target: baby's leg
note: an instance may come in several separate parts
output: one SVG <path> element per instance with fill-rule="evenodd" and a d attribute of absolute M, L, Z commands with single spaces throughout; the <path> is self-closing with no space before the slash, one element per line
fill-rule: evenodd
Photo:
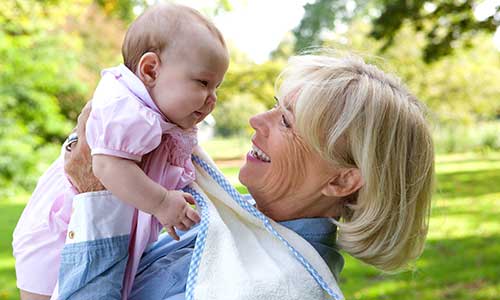
<path fill-rule="evenodd" d="M 17 285 L 22 292 L 23 299 L 38 299 L 33 295 L 41 295 L 50 296 L 56 284 L 60 253 L 64 244 L 67 225 L 71 212 L 71 195 L 68 199 L 65 194 L 68 189 L 69 183 L 64 174 L 62 156 L 54 162 L 38 181 L 37 186 L 25 208 L 18 222 L 13 234 L 13 254 L 16 260 L 16 269 Z"/>

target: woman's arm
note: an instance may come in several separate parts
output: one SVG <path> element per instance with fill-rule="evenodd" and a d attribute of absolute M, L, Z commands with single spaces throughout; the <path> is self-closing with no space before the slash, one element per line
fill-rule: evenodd
<path fill-rule="evenodd" d="M 91 110 L 91 101 L 89 101 L 83 108 L 77 119 L 77 125 L 74 131 L 76 134 L 76 139 L 71 141 L 65 145 L 66 152 L 64 154 L 64 170 L 72 184 L 79 193 L 98 191 L 105 190 L 105 189 L 101 182 L 96 178 L 92 169 L 92 163 L 91 152 L 86 139 L 86 123 L 89 117 Z"/>
<path fill-rule="evenodd" d="M 128 250 L 130 238 L 130 230 L 133 218 L 134 208 L 126 204 L 115 197 L 108 191 L 95 192 L 77 194 L 74 199 L 74 212 L 68 226 L 68 233 L 65 246 L 62 251 L 59 273 L 58 291 L 54 291 L 55 299 L 63 300 L 68 299 L 121 299 L 124 278 L 128 257 Z"/>

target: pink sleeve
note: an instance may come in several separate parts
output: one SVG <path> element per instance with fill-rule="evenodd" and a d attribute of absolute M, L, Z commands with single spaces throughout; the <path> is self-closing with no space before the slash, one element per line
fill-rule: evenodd
<path fill-rule="evenodd" d="M 149 110 L 134 99 L 123 97 L 118 99 L 109 99 L 102 101 L 98 100 L 92 102 L 92 109 L 86 126 L 86 137 L 91 150 L 92 155 L 98 154 L 102 154 L 114 156 L 137 161 L 141 160 L 142 156 L 154 150 L 161 143 L 162 131 L 159 116 Z"/>

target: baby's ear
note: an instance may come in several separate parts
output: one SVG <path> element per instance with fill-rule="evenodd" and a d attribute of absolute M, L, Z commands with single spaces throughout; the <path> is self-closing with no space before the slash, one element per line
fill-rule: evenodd
<path fill-rule="evenodd" d="M 148 53 L 143 54 L 139 62 L 137 69 L 137 73 L 136 73 L 141 80 L 146 86 L 150 87 L 154 86 L 158 77 L 161 63 L 160 59 L 156 53 L 150 52 L 146 52 Z"/>

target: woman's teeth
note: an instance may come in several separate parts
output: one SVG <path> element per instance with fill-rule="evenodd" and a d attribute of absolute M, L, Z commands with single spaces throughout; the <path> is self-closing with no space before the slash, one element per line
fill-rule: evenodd
<path fill-rule="evenodd" d="M 267 162 L 271 162 L 271 159 L 261 150 L 254 145 L 252 145 L 251 155 L 256 158 L 262 161 Z"/>

